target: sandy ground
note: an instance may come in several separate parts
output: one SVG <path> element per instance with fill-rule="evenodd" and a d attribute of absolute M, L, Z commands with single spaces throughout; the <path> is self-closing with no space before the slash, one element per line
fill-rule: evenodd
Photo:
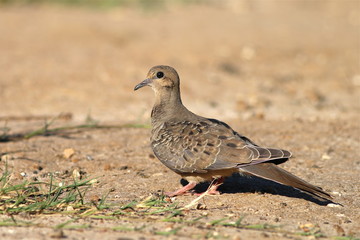
<path fill-rule="evenodd" d="M 208 209 L 188 211 L 186 218 L 204 216 L 207 221 L 228 217 L 231 221 L 245 215 L 244 223 L 281 225 L 282 233 L 239 229 L 221 226 L 191 226 L 170 237 L 176 239 L 188 238 L 269 239 L 309 239 L 285 233 L 299 231 L 301 225 L 310 224 L 327 236 L 360 236 L 360 168 L 359 151 L 360 125 L 359 121 L 360 105 L 360 5 L 359 1 L 337 1 L 228 1 L 208 5 L 174 4 L 156 9 L 117 8 L 108 10 L 59 7 L 0 7 L 0 125 L 11 129 L 8 135 L 29 131 L 42 127 L 45 121 L 61 113 L 69 113 L 72 118 L 58 121 L 58 126 L 82 123 L 88 115 L 103 124 L 148 123 L 154 95 L 149 88 L 134 92 L 133 87 L 145 78 L 148 69 L 154 65 L 167 64 L 176 68 L 182 80 L 181 86 L 184 104 L 197 114 L 226 121 L 235 129 L 261 145 L 290 149 L 296 156 L 283 165 L 284 168 L 333 194 L 336 201 L 344 207 L 330 207 L 295 190 L 266 181 L 235 176 L 227 180 L 220 190 L 224 193 L 219 196 L 206 196 L 202 202 Z M 0 142 L 0 152 L 23 151 L 18 153 L 3 155 L 0 166 L 3 171 L 6 159 L 15 180 L 24 178 L 19 173 L 26 172 L 25 179 L 40 178 L 44 173 L 80 170 L 88 177 L 99 176 L 99 183 L 91 189 L 90 195 L 100 195 L 114 187 L 108 199 L 120 205 L 163 191 L 171 191 L 181 186 L 179 177 L 164 167 L 152 154 L 149 145 L 150 129 L 123 128 L 74 131 L 65 136 L 42 136 L 20 141 Z M 163 222 L 137 219 L 120 219 L 114 220 L 89 220 L 93 228 L 78 230 L 63 230 L 67 239 L 140 239 L 144 237 L 158 238 L 156 231 L 178 226 Z M 55 236 L 52 226 L 68 220 L 68 216 L 34 216 L 17 216 L 45 223 L 43 227 L 0 227 L 1 239 L 47 239 Z M 120 225 L 138 226 L 147 225 L 142 231 L 129 232 L 105 230 L 101 227 Z M 69 159 L 62 157 L 63 151 L 68 148 L 75 149 L 75 155 Z M 175 199 L 184 206 L 196 197 L 182 196 Z"/>

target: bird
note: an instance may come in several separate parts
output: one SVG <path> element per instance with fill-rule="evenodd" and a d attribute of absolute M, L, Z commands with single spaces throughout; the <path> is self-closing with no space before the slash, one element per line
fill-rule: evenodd
<path fill-rule="evenodd" d="M 208 194 L 220 194 L 217 188 L 223 183 L 225 178 L 237 173 L 244 175 L 255 176 L 295 188 L 324 201 L 331 201 L 332 197 L 321 188 L 313 185 L 277 166 L 286 161 L 293 155 L 290 151 L 274 148 L 261 147 L 248 138 L 235 131 L 227 123 L 214 119 L 200 116 L 188 110 L 182 103 L 180 92 L 180 79 L 178 73 L 173 67 L 162 65 L 151 67 L 145 79 L 134 87 L 134 91 L 149 85 L 155 93 L 155 101 L 151 113 L 151 147 L 156 157 L 167 167 L 187 180 L 188 184 L 173 192 L 167 193 L 170 197 L 190 193 L 197 184 L 204 182 L 213 182 L 208 190 Z"/>

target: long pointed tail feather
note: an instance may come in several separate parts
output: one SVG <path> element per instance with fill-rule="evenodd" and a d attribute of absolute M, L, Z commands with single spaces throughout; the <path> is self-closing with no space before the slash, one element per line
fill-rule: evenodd
<path fill-rule="evenodd" d="M 258 164 L 242 167 L 240 169 L 252 175 L 259 177 L 276 182 L 281 184 L 290 186 L 306 192 L 312 195 L 314 195 L 323 199 L 331 201 L 332 198 L 331 195 L 325 192 L 320 188 L 308 183 L 283 169 L 278 167 L 272 163 L 262 163 Z"/>

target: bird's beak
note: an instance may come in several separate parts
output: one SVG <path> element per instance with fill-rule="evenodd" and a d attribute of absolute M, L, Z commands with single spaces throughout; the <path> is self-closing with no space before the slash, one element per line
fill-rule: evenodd
<path fill-rule="evenodd" d="M 152 79 L 148 78 L 146 79 L 140 83 L 135 86 L 134 91 L 135 91 L 145 86 L 149 86 L 152 82 Z"/>

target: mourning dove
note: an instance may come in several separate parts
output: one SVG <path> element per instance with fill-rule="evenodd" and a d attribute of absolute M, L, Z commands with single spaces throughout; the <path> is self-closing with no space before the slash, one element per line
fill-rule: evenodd
<path fill-rule="evenodd" d="M 218 194 L 217 187 L 223 182 L 224 178 L 236 173 L 252 175 L 296 188 L 324 200 L 330 200 L 331 196 L 320 188 L 310 184 L 279 167 L 277 165 L 288 160 L 292 156 L 289 151 L 273 148 L 260 147 L 248 138 L 239 134 L 224 122 L 199 116 L 188 110 L 182 103 L 180 93 L 180 79 L 175 69 L 169 66 L 155 66 L 150 69 L 145 80 L 135 86 L 134 91 L 149 85 L 155 93 L 155 102 L 151 114 L 152 131 L 151 136 L 151 147 L 156 157 L 167 167 L 188 181 L 187 185 L 176 191 L 168 194 L 169 197 L 183 194 L 191 190 L 199 183 L 209 181 L 215 181 L 210 190 L 210 194 Z"/>

